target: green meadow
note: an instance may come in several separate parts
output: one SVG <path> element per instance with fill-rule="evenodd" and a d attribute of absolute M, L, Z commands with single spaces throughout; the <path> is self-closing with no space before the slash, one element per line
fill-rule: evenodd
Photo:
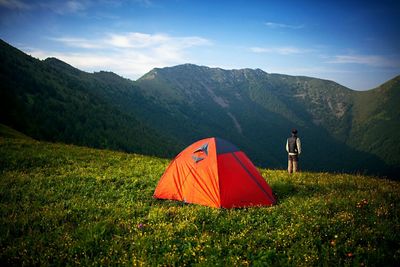
<path fill-rule="evenodd" d="M 188 265 L 211 266 L 382 266 L 398 266 L 400 259 L 400 183 L 395 181 L 358 175 L 304 172 L 290 176 L 283 170 L 260 170 L 279 199 L 276 206 L 235 209 L 217 209 L 171 201 L 153 200 L 152 195 L 159 179 L 170 160 L 147 156 L 67 145 L 40 142 L 10 133 L 0 139 L 0 264 L 11 266 L 32 266 L 75 265 L 92 266 L 106 265 L 133 266 L 179 266 Z"/>

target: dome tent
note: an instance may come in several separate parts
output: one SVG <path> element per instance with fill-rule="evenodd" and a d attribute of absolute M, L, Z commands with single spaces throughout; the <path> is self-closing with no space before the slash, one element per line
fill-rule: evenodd
<path fill-rule="evenodd" d="M 272 205 L 276 202 L 271 189 L 259 172 L 244 152 L 240 151 L 236 146 L 225 140 L 220 138 L 207 138 L 196 142 L 189 146 L 176 156 L 174 160 L 170 163 L 166 170 L 160 179 L 154 193 L 154 198 L 176 200 L 213 207 L 222 208 L 226 208 L 256 206 L 268 206 Z"/>

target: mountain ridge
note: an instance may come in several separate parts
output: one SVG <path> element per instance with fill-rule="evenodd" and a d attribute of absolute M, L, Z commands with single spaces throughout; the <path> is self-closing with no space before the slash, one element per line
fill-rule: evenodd
<path fill-rule="evenodd" d="M 292 127 L 298 127 L 304 146 L 301 165 L 307 170 L 345 171 L 350 172 L 364 171 L 381 174 L 396 173 L 400 165 L 400 160 L 395 153 L 399 118 L 397 105 L 399 88 L 398 78 L 387 82 L 376 90 L 359 93 L 332 81 L 302 76 L 294 76 L 279 74 L 270 74 L 258 69 L 227 70 L 187 64 L 164 68 L 155 68 L 135 81 L 123 78 L 114 73 L 104 71 L 92 73 L 83 72 L 58 59 L 50 58 L 43 61 L 37 60 L 2 42 L 0 48 L 0 56 L 3 63 L 0 72 L 2 103 L 0 122 L 38 139 L 61 141 L 98 147 L 154 154 L 171 157 L 193 141 L 207 137 L 216 136 L 229 140 L 241 147 L 258 165 L 273 168 L 286 168 L 285 138 Z M 384 100 L 378 102 L 380 94 L 384 94 Z M 374 108 L 364 104 L 373 101 Z M 381 134 L 386 128 L 391 130 Z"/>
<path fill-rule="evenodd" d="M 214 110 L 214 114 L 226 114 L 225 121 L 232 121 L 231 125 L 238 130 L 239 134 L 243 132 L 246 127 L 237 127 L 244 121 L 237 118 L 241 116 L 231 110 L 230 104 L 234 103 L 235 99 L 246 98 L 250 101 L 254 108 L 258 107 L 271 113 L 276 114 L 289 121 L 286 125 L 286 132 L 293 126 L 300 128 L 318 128 L 323 132 L 319 134 L 326 134 L 340 143 L 353 149 L 359 150 L 358 143 L 351 145 L 354 140 L 353 134 L 355 125 L 353 110 L 356 106 L 362 104 L 359 95 L 363 93 L 350 89 L 332 81 L 301 76 L 295 76 L 267 73 L 261 70 L 244 69 L 240 70 L 223 70 L 219 68 L 213 68 L 197 66 L 190 64 L 185 64 L 174 67 L 162 68 L 156 68 L 137 80 L 140 88 L 155 97 L 160 93 L 158 101 L 166 103 L 184 102 L 189 103 L 188 107 L 193 104 L 193 98 L 209 97 L 209 102 L 214 102 L 214 107 L 209 107 L 210 110 L 217 108 L 219 112 Z M 368 91 L 373 93 L 380 92 L 381 88 L 394 82 L 391 80 L 379 87 Z M 366 152 L 374 154 L 376 150 L 362 147 L 359 152 Z M 279 135 L 285 137 L 286 133 L 281 130 Z M 394 117 L 393 122 L 399 121 L 399 117 Z M 395 88 L 389 88 L 388 92 L 395 91 Z M 160 84 L 168 84 L 161 89 Z M 399 165 L 400 161 L 391 163 Z M 333 154 L 328 150 L 325 154 Z M 241 78 L 246 74 L 246 80 Z M 204 96 L 199 96 L 201 91 Z M 208 73 L 206 78 L 204 73 Z"/>

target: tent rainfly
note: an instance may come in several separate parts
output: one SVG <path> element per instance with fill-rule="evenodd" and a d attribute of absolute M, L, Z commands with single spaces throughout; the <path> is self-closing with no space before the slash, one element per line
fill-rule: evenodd
<path fill-rule="evenodd" d="M 169 165 L 159 181 L 154 193 L 154 197 L 160 199 L 168 199 L 181 201 L 219 208 L 227 208 L 257 206 L 270 206 L 276 203 L 272 190 L 265 180 L 244 152 L 240 151 L 236 146 L 225 140 L 220 138 L 207 138 L 194 143 L 179 153 Z"/>

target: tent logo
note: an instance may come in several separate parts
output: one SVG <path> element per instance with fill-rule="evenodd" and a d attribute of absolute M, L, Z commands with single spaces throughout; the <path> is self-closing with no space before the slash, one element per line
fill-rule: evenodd
<path fill-rule="evenodd" d="M 208 142 L 207 142 L 194 151 L 193 150 L 192 157 L 193 161 L 196 163 L 200 162 L 201 160 L 205 159 L 206 156 L 208 156 Z M 198 155 L 200 156 L 197 156 Z"/>

